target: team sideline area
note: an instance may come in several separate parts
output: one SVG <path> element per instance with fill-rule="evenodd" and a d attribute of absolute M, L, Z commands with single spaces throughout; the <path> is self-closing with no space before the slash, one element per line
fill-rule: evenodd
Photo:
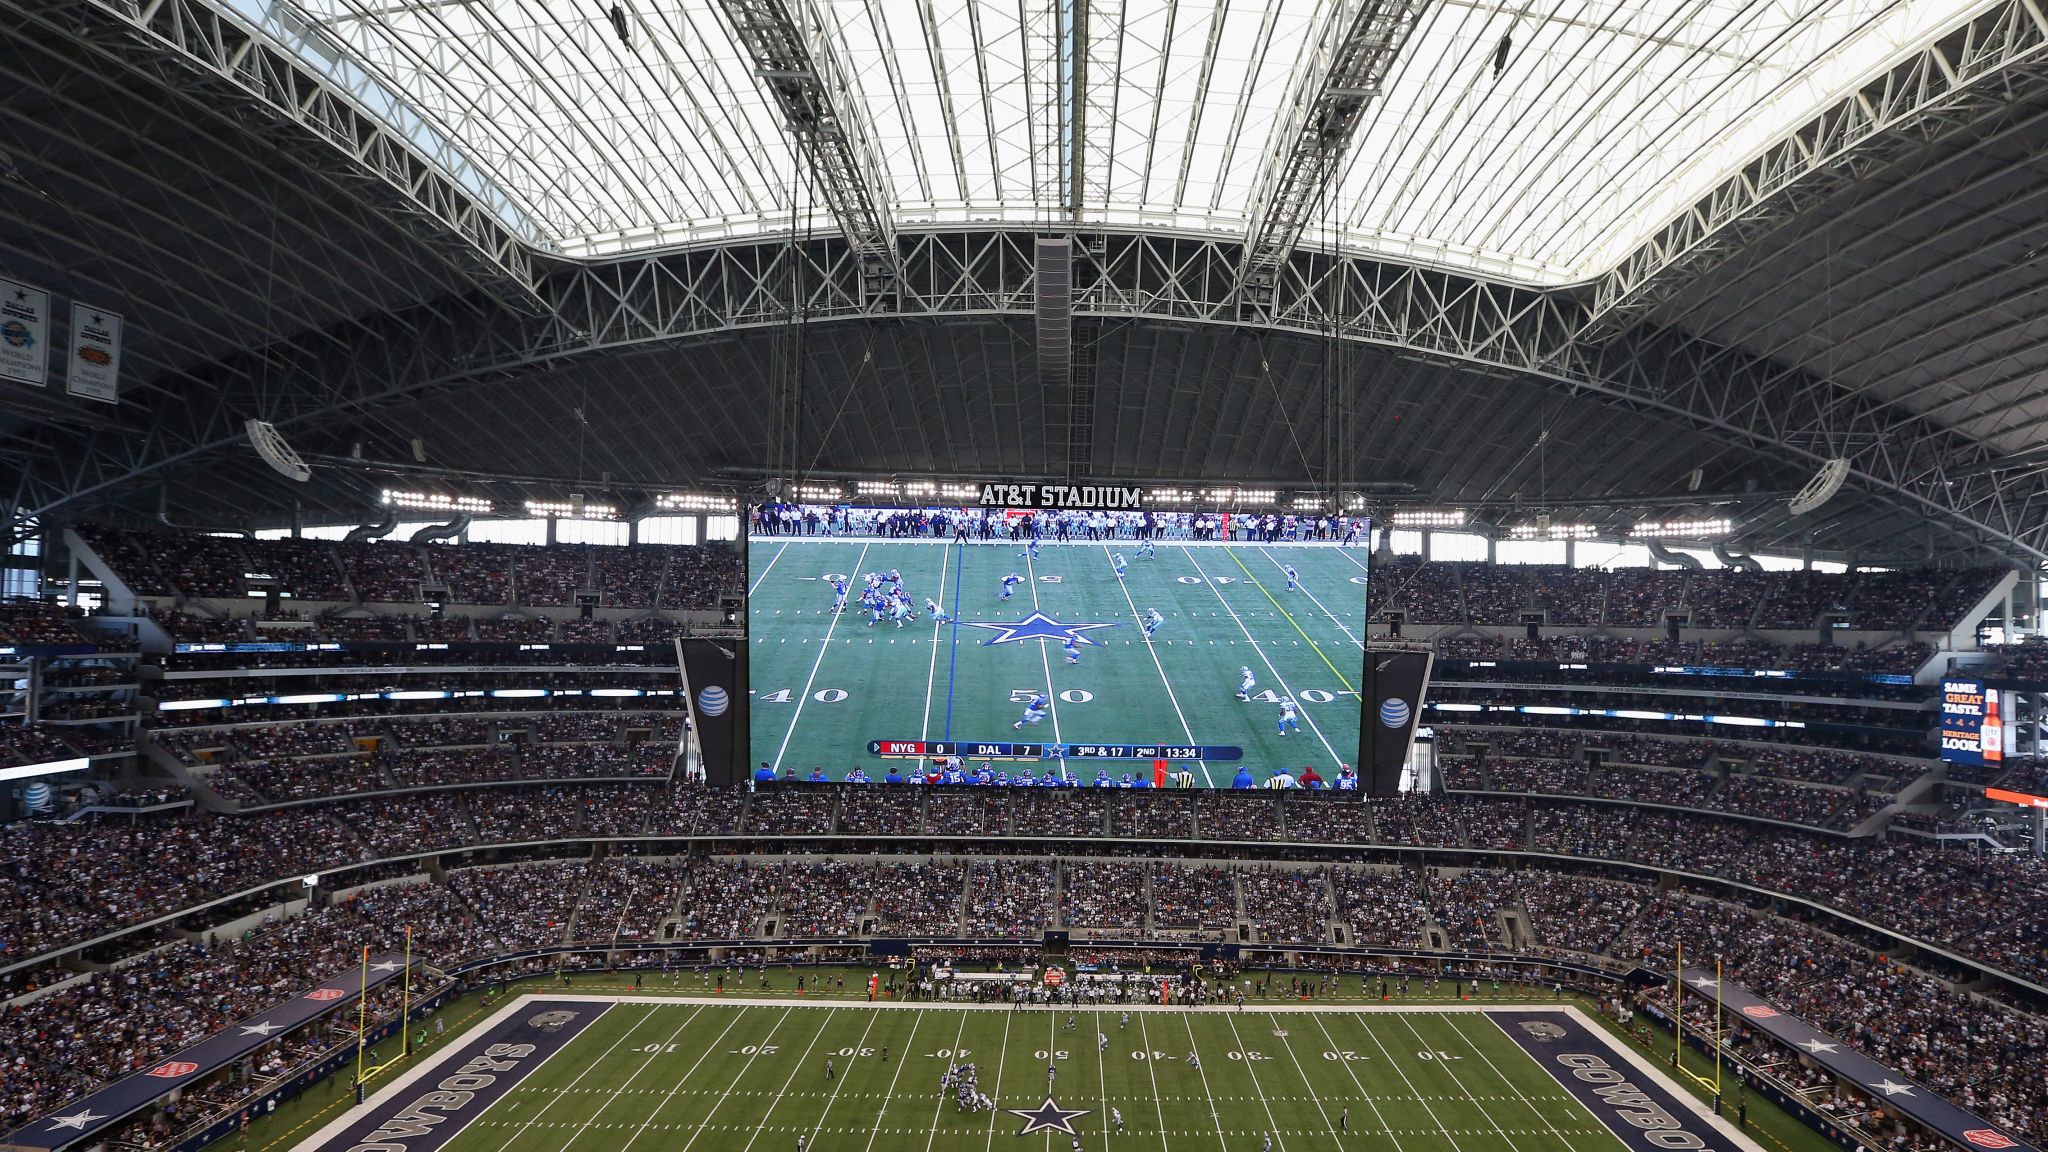
<path fill-rule="evenodd" d="M 1022 1007 L 942 1001 L 823 1002 L 789 997 L 596 995 L 545 987 L 515 997 L 482 1023 L 294 1146 L 302 1152 L 337 1152 L 362 1146 L 478 1152 L 542 1147 L 571 1150 L 792 1149 L 837 1150 L 1037 1148 L 1273 1149 L 1294 1152 L 1394 1146 L 1406 1152 L 1459 1152 L 1480 1147 L 1535 1152 L 1645 1146 L 1620 1106 L 1707 1145 L 1763 1152 L 1764 1146 L 1715 1118 L 1648 1061 L 1577 1010 L 1553 1003 L 1400 1005 L 1293 1003 L 1290 995 L 1234 1009 L 1111 1003 Z M 1543 997 L 1542 989 L 1495 991 L 1494 998 Z"/>
<path fill-rule="evenodd" d="M 1367 553 L 1338 543 L 1235 543 L 1132 540 L 952 543 L 928 539 L 770 537 L 749 544 L 753 759 L 775 771 L 842 779 L 875 741 L 978 741 L 1235 747 L 1230 760 L 1190 759 L 1180 764 L 1200 785 L 1229 786 L 1240 764 L 1250 764 L 1263 783 L 1274 769 L 1311 767 L 1333 782 L 1358 749 L 1360 651 L 1363 647 Z M 1054 760 L 993 765 L 1010 773 L 1055 771 L 1091 784 L 1099 771 L 1152 775 L 1150 762 Z M 864 574 L 898 574 L 911 609 L 900 620 L 859 604 Z M 1045 719 L 1016 728 L 1031 699 L 1046 697 Z M 1284 731 L 1279 719 L 1291 700 L 1301 721 Z M 836 610 L 835 580 L 850 582 L 843 613 Z"/>

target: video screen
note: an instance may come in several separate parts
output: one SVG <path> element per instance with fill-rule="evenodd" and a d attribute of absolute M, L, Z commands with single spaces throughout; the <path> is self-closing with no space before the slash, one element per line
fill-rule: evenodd
<path fill-rule="evenodd" d="M 1077 512 L 779 504 L 756 507 L 749 526 L 750 762 L 755 779 L 1145 787 L 1357 787 L 1370 532 L 1363 518 L 1232 512 Z"/>

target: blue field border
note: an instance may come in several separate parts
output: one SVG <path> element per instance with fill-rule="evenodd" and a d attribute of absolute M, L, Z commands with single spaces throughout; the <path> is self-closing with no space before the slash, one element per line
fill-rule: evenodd
<path fill-rule="evenodd" d="M 962 550 L 962 559 L 955 569 L 955 585 L 950 613 L 951 623 L 946 719 L 943 738 L 950 741 L 953 717 L 957 662 L 959 616 L 962 579 L 968 545 L 963 542 L 956 542 Z"/>

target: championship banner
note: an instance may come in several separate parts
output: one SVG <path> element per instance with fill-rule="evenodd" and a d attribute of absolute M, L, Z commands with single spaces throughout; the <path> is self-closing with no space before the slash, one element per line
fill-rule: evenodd
<path fill-rule="evenodd" d="M 1740 984 L 1722 978 L 1717 986 L 1724 1010 L 1744 1025 L 1766 1033 L 1832 1074 L 1857 1085 L 1881 1105 L 1903 1113 L 1961 1148 L 2034 1152 L 2033 1147 L 1916 1082 L 1910 1081 L 1801 1019 L 1774 1008 Z M 1711 970 L 1686 969 L 1681 975 L 1689 990 L 1702 997 L 1714 997 L 1717 979 Z"/>
<path fill-rule="evenodd" d="M 744 640 L 679 639 L 675 640 L 688 710 L 700 750 L 706 781 L 716 788 L 749 778 L 746 743 L 748 694 Z"/>
<path fill-rule="evenodd" d="M 72 308 L 66 387 L 69 395 L 107 403 L 117 403 L 122 334 L 122 316 L 75 301 Z"/>
<path fill-rule="evenodd" d="M 0 1143 L 5 1152 L 47 1151 L 83 1143 L 173 1091 L 190 1086 L 274 1042 L 276 1038 L 343 1007 L 353 1005 L 365 983 L 363 968 L 353 965 L 317 987 L 122 1078 L 52 1114 L 26 1124 Z M 367 987 L 373 990 L 399 977 L 404 967 L 402 954 L 386 954 L 373 957 L 367 967 Z"/>
<path fill-rule="evenodd" d="M 1371 797 L 1391 797 L 1398 794 L 1401 774 L 1410 754 L 1433 662 L 1431 650 L 1388 650 L 1367 648 L 1364 687 L 1360 694 L 1361 716 L 1360 774 Z"/>
<path fill-rule="evenodd" d="M 49 296 L 47 292 L 10 280 L 0 279 L 0 379 L 41 387 L 47 385 L 48 363 Z"/>

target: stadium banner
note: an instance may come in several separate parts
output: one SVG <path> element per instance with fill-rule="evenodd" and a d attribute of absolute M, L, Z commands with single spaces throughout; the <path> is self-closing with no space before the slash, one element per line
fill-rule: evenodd
<path fill-rule="evenodd" d="M 123 324 L 119 314 L 73 301 L 65 387 L 69 395 L 106 403 L 117 403 Z"/>
<path fill-rule="evenodd" d="M 1485 1014 L 1632 1152 L 1721 1152 L 1735 1148 L 1752 1152 L 1760 1147 L 1723 1120 L 1707 1114 L 1697 1102 L 1681 1096 L 1645 1062 L 1620 1049 L 1575 1014 L 1565 1011 L 1492 1011 Z"/>
<path fill-rule="evenodd" d="M 372 1149 L 381 1152 L 434 1152 L 450 1142 L 548 1059 L 560 1051 L 608 1010 L 611 1005 L 582 1001 L 536 999 L 516 1004 L 507 1016 L 433 1062 L 408 1073 L 372 1098 L 363 1117 L 330 1125 L 298 1148 L 303 1152 L 342 1152 L 353 1149 Z"/>
<path fill-rule="evenodd" d="M 2002 764 L 2004 740 L 1999 692 L 1987 689 L 1983 680 L 1945 677 L 1941 682 L 1941 706 L 1940 757 L 1947 761 L 1975 766 Z"/>
<path fill-rule="evenodd" d="M 707 782 L 716 788 L 748 779 L 746 732 L 749 699 L 746 672 L 747 653 L 744 640 L 676 639 L 686 704 L 702 757 L 702 766 Z"/>
<path fill-rule="evenodd" d="M 1718 987 L 1723 1010 L 1740 1017 L 1743 1024 L 1764 1032 L 1788 1047 L 1801 1051 L 1806 1059 L 1829 1073 L 1854 1084 L 1888 1110 L 1900 1112 L 1962 1148 L 2035 1152 L 2033 1147 L 1925 1087 L 1902 1076 L 1801 1019 L 1777 1009 L 1737 982 L 1721 979 Z M 1681 974 L 1686 985 L 1699 996 L 1711 998 L 1716 992 L 1716 977 L 1711 970 L 1687 969 Z"/>
<path fill-rule="evenodd" d="M 1388 797 L 1398 794 L 1401 775 L 1411 751 L 1432 666 L 1433 654 L 1430 650 L 1366 650 L 1364 689 L 1360 694 L 1361 720 L 1360 774 L 1366 783 L 1369 796 Z"/>
<path fill-rule="evenodd" d="M 1140 487 L 1056 482 L 994 482 L 981 484 L 979 503 L 983 508 L 1002 508 L 1095 511 L 1136 511 L 1143 507 L 1143 492 Z"/>
<path fill-rule="evenodd" d="M 47 292 L 12 280 L 0 279 L 0 379 L 41 387 L 46 386 L 48 375 L 49 296 Z"/>
<path fill-rule="evenodd" d="M 355 1001 L 364 982 L 362 970 L 353 966 L 322 984 L 116 1081 L 52 1114 L 29 1123 L 8 1136 L 0 1151 L 55 1150 L 83 1143 L 168 1094 L 198 1082 L 294 1030 Z M 374 955 L 368 967 L 368 987 L 373 990 L 398 977 L 404 967 L 402 954 Z"/>

